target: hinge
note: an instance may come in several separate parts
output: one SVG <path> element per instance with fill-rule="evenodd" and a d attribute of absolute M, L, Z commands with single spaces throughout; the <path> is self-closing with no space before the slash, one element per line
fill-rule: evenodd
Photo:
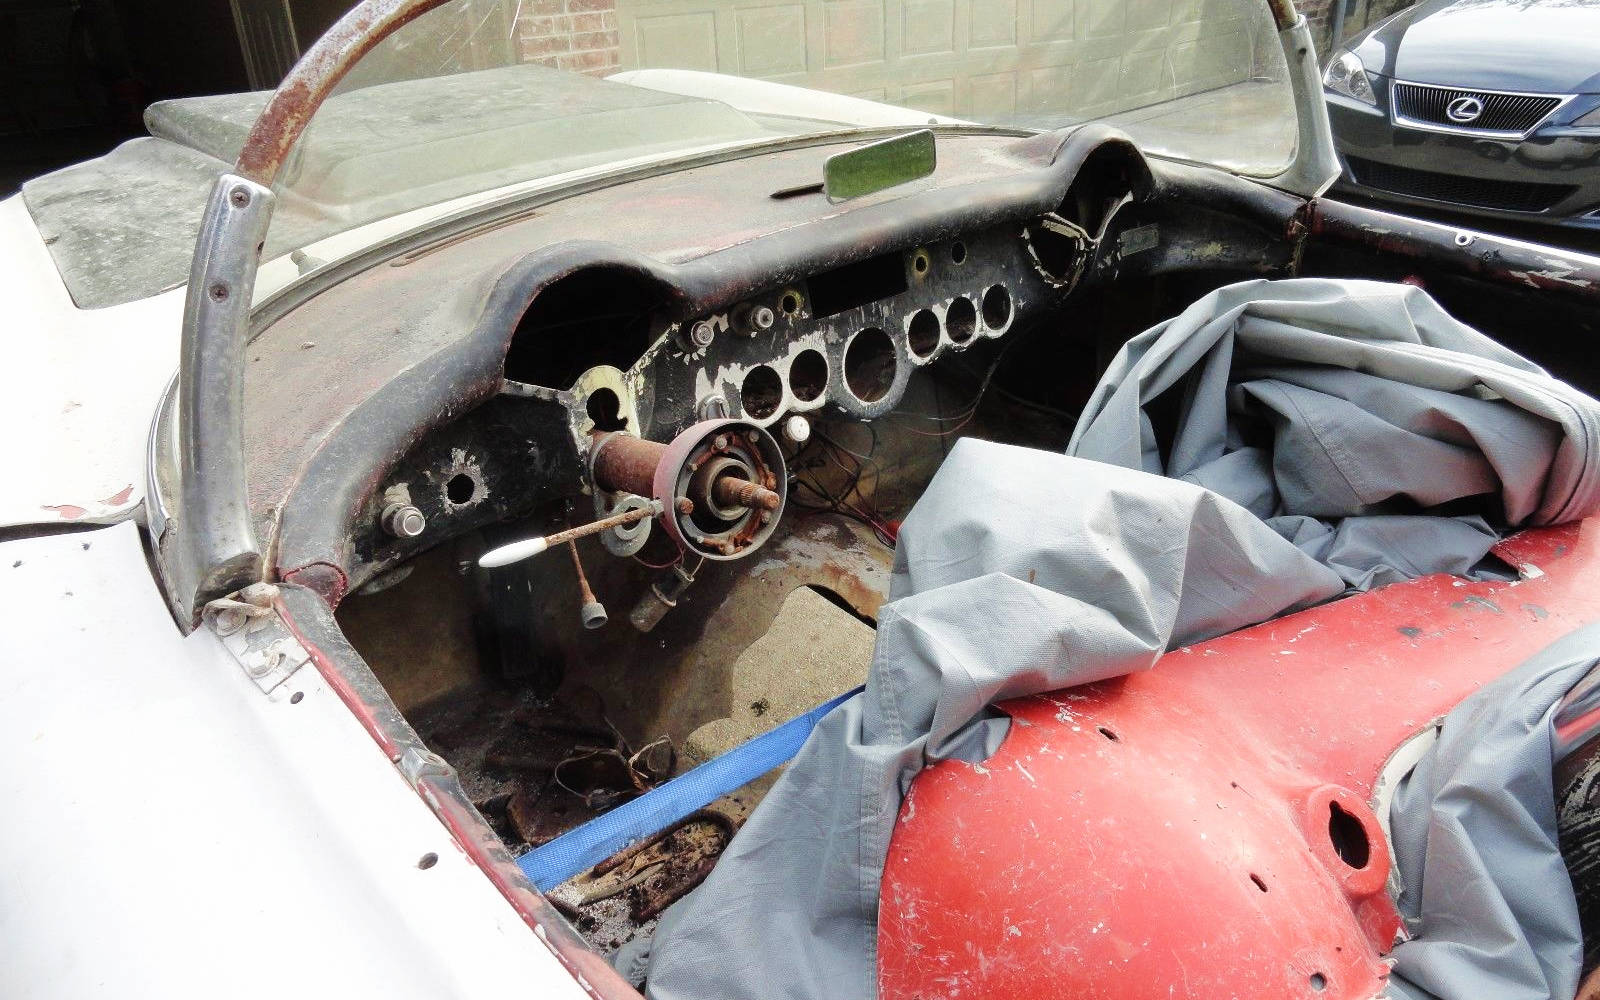
<path fill-rule="evenodd" d="M 210 601 L 204 609 L 203 620 L 221 640 L 224 647 L 261 691 L 270 693 L 309 661 L 309 654 L 291 634 L 274 609 L 273 603 L 278 595 L 278 587 L 267 583 L 256 583 L 226 597 Z"/>

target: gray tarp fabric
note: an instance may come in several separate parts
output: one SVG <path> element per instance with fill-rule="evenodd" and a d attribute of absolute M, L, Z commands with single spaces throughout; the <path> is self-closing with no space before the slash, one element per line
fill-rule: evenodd
<path fill-rule="evenodd" d="M 1511 673 L 1486 686 L 1447 716 L 1437 743 L 1398 787 L 1390 812 L 1392 847 L 1402 881 L 1398 907 L 1415 938 L 1394 950 L 1396 997 L 1491 998 L 1498 1000 L 1569 1000 L 1576 992 L 1582 960 L 1582 938 L 1576 904 L 1557 842 L 1551 718 L 1556 704 L 1600 657 L 1600 626 L 1588 626 L 1557 641 Z"/>
<path fill-rule="evenodd" d="M 999 747 L 1007 722 L 987 707 L 996 701 L 1147 669 L 1168 648 L 1222 633 L 1357 588 L 1415 574 L 1472 567 L 1492 543 L 1490 524 L 1537 524 L 1580 517 L 1595 507 L 1600 418 L 1594 403 L 1450 318 L 1417 289 L 1369 283 L 1304 280 L 1231 286 L 1130 342 L 1114 362 L 1079 426 L 1068 457 L 969 440 L 959 442 L 902 527 L 867 690 L 829 715 L 699 888 L 664 915 L 648 959 L 648 991 L 659 1000 L 773 997 L 868 1000 L 876 994 L 876 924 L 879 884 L 891 831 L 905 790 L 920 768 L 937 759 L 981 760 Z M 1159 428 L 1144 407 L 1170 390 L 1182 394 L 1175 428 Z M 1448 761 L 1437 766 L 1440 783 L 1465 773 Z M 1433 865 L 1431 843 L 1408 862 Z M 1422 899 L 1419 920 L 1427 933 L 1431 907 Z"/>

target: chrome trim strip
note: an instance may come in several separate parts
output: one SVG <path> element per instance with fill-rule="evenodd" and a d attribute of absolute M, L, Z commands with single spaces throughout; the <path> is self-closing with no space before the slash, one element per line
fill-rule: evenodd
<path fill-rule="evenodd" d="M 1558 112 L 1575 99 L 1578 95 L 1504 91 L 1480 88 L 1427 84 L 1395 79 L 1390 82 L 1388 101 L 1391 123 L 1397 126 L 1418 130 L 1480 138 L 1494 138 L 1522 141 L 1544 126 Z M 1545 99 L 1554 98 L 1559 101 L 1549 112 L 1525 131 L 1493 130 L 1446 126 L 1405 117 L 1398 113 L 1395 88 L 1402 85 L 1413 87 L 1459 93 Z"/>

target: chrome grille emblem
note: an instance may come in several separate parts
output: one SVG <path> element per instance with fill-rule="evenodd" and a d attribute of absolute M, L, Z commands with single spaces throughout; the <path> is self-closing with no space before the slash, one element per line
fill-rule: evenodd
<path fill-rule="evenodd" d="M 1463 96 L 1451 101 L 1447 107 L 1446 114 L 1451 121 L 1462 124 L 1467 124 L 1475 121 L 1483 114 L 1484 106 L 1482 99 L 1474 96 Z"/>

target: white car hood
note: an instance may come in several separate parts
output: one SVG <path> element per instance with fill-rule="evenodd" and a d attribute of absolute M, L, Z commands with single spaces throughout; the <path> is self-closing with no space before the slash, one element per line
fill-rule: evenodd
<path fill-rule="evenodd" d="M 0 301 L 7 303 L 4 330 L 6 361 L 0 370 L 0 463 L 7 471 L 0 479 L 0 527 L 68 522 L 105 523 L 129 517 L 144 497 L 146 445 L 152 414 L 176 367 L 184 289 L 101 310 L 77 310 L 20 195 L 0 202 Z"/>

